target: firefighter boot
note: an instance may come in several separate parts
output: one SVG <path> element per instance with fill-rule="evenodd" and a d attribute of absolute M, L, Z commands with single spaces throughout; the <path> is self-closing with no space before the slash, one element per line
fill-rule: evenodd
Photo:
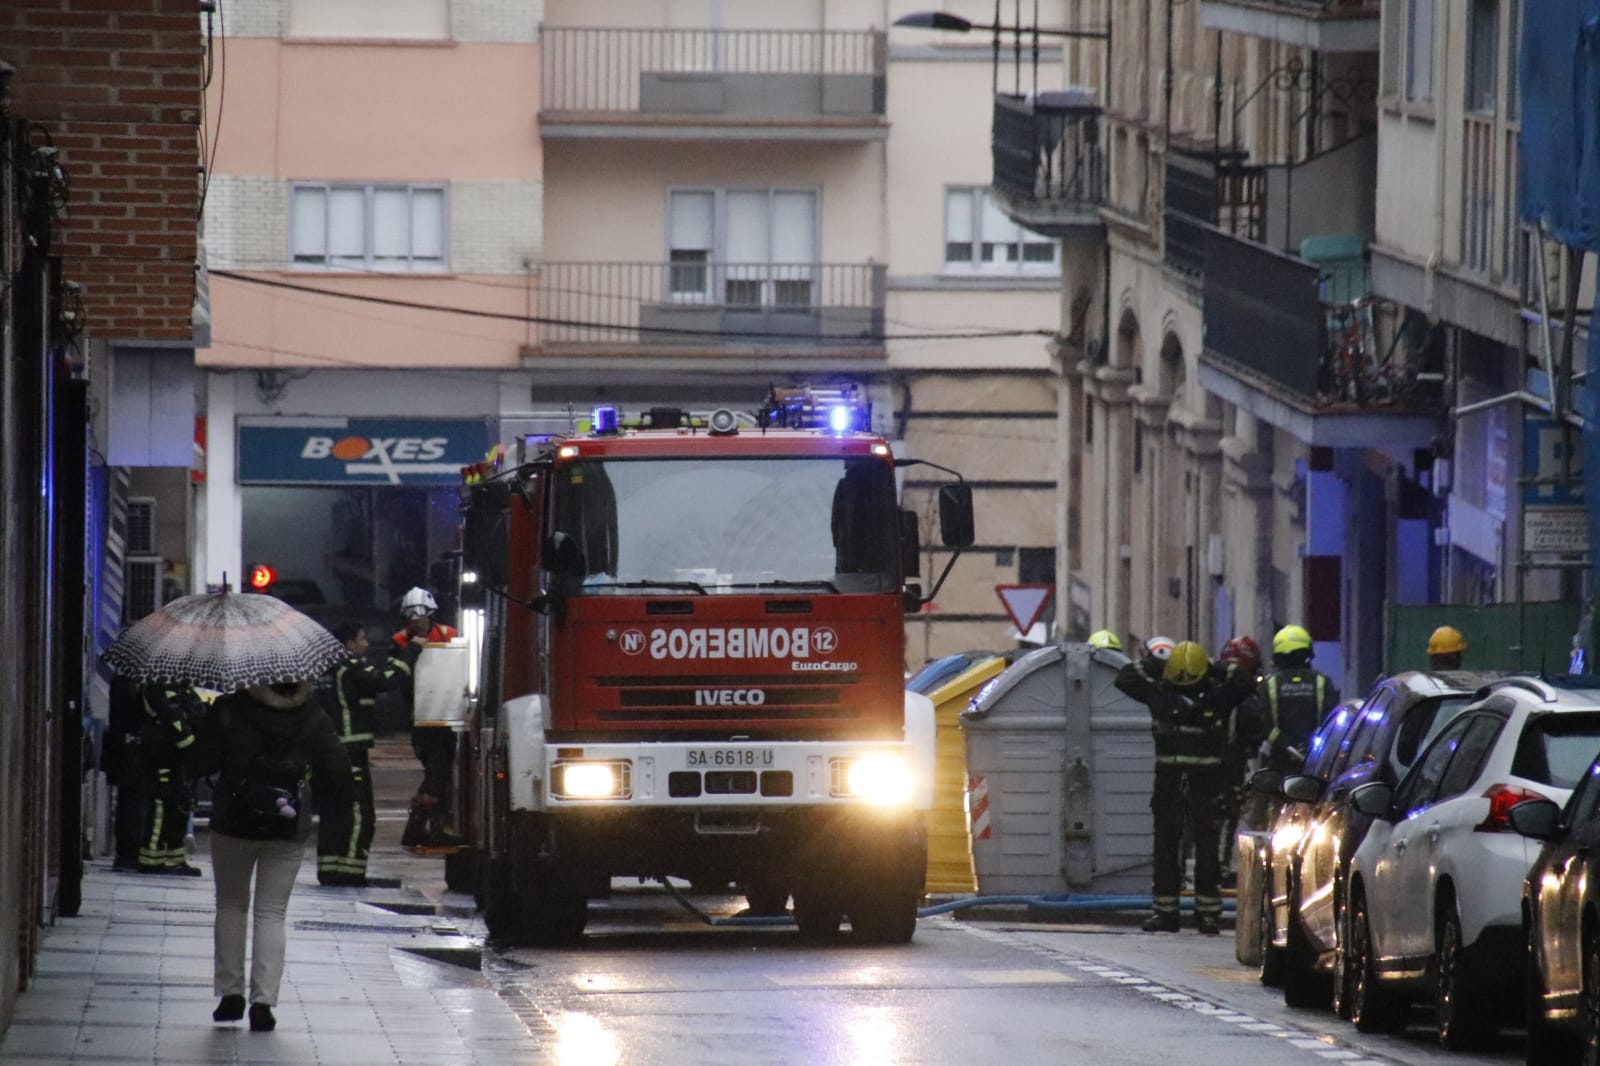
<path fill-rule="evenodd" d="M 1141 929 L 1146 932 L 1158 933 L 1177 933 L 1180 928 L 1180 920 L 1177 912 L 1155 911 L 1141 925 Z"/>

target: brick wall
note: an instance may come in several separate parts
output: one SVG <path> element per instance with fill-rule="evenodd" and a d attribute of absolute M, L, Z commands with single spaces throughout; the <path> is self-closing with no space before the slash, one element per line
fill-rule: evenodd
<path fill-rule="evenodd" d="M 61 239 L 55 248 L 63 257 L 65 278 L 80 284 L 91 335 L 103 340 L 191 338 L 195 286 L 204 36 L 197 0 L 8 0 L 0 6 L 0 59 L 17 68 L 12 87 L 12 113 L 36 123 L 56 146 L 72 187 Z"/>

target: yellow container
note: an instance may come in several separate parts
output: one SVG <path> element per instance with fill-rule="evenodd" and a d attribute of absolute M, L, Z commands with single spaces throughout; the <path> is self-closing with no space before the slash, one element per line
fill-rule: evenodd
<path fill-rule="evenodd" d="M 933 806 L 928 815 L 928 862 L 925 892 L 943 894 L 975 892 L 977 886 L 972 857 L 965 798 L 967 782 L 965 740 L 958 718 L 981 687 L 1006 669 L 1006 660 L 1000 656 L 982 659 L 929 694 L 936 711 L 936 761 Z"/>

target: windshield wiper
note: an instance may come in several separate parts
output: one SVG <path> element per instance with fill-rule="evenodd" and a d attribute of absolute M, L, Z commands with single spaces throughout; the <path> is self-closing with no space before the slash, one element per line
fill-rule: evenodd
<path fill-rule="evenodd" d="M 775 579 L 766 581 L 756 582 L 730 583 L 719 587 L 735 588 L 820 588 L 836 594 L 840 591 L 834 583 L 825 579 L 808 579 L 804 580 L 784 579 Z"/>
<path fill-rule="evenodd" d="M 664 580 L 643 579 L 639 580 L 592 582 L 583 583 L 583 589 L 606 588 L 620 588 L 635 589 L 656 588 L 689 591 L 702 595 L 707 595 L 707 589 L 697 582 L 682 580 Z"/>

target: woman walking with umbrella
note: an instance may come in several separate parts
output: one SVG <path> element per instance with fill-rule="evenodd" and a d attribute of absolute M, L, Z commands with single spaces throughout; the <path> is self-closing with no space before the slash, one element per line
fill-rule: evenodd
<path fill-rule="evenodd" d="M 214 990 L 221 998 L 212 1018 L 221 1023 L 244 1018 L 248 993 L 250 1029 L 273 1030 L 284 959 L 287 906 L 312 828 L 307 787 L 312 781 L 327 802 L 348 803 L 351 765 L 330 720 L 314 702 L 311 680 L 345 657 L 345 648 L 317 623 L 272 596 L 228 592 L 182 597 L 129 627 L 105 654 L 120 673 L 150 681 L 188 684 L 221 691 L 196 730 L 193 765 L 200 773 L 219 772 L 211 824 L 216 906 L 214 930 Z M 251 939 L 248 991 L 245 978 L 246 935 Z"/>

